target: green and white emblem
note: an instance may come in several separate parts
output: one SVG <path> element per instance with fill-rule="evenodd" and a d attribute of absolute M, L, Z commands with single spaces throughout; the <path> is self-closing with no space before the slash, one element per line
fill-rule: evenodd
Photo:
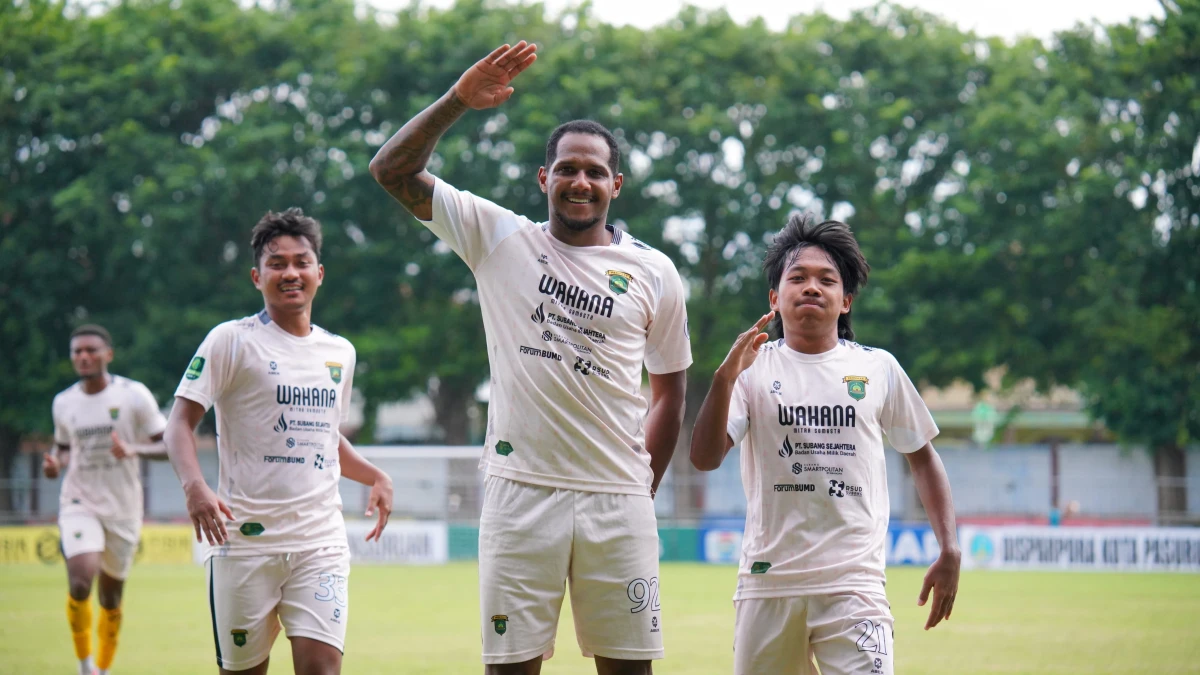
<path fill-rule="evenodd" d="M 504 635 L 506 631 L 508 618 L 507 615 L 494 615 L 491 619 L 494 625 L 495 632 L 500 635 Z"/>
<path fill-rule="evenodd" d="M 629 289 L 632 280 L 632 276 L 625 272 L 614 270 L 609 270 L 605 272 L 609 279 L 609 287 L 614 293 L 621 294 L 625 294 Z"/>
<path fill-rule="evenodd" d="M 857 401 L 863 400 L 866 395 L 866 387 L 868 383 L 868 378 L 861 376 L 845 376 L 842 381 L 847 384 L 847 392 L 851 398 Z"/>
<path fill-rule="evenodd" d="M 189 380 L 196 380 L 201 374 L 205 365 L 205 358 L 200 356 L 195 356 L 190 363 L 185 373 L 185 378 Z"/>
<path fill-rule="evenodd" d="M 329 369 L 331 378 L 336 383 L 341 383 L 343 367 L 342 364 L 334 362 L 326 362 L 325 366 Z"/>

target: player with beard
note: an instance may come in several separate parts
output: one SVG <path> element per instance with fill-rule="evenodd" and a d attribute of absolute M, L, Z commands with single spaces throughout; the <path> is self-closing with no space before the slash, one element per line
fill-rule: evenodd
<path fill-rule="evenodd" d="M 652 498 L 673 452 L 683 415 L 685 371 L 691 362 L 682 282 L 669 258 L 607 223 L 610 202 L 619 195 L 623 181 L 616 138 L 600 124 L 582 120 L 565 123 L 551 133 L 537 181 L 549 204 L 549 220 L 539 224 L 432 176 L 425 167 L 441 135 L 469 109 L 496 108 L 514 93 L 509 83 L 536 60 L 535 45 L 502 46 L 467 70 L 444 96 L 404 125 L 380 150 L 369 167 L 379 184 L 465 261 L 476 277 L 491 367 L 492 398 L 481 468 L 487 473 L 479 536 L 482 655 L 486 673 L 537 673 L 552 652 L 565 585 L 569 582 L 579 645 L 585 656 L 594 656 L 598 673 L 651 673 L 651 660 L 662 657 L 658 571 L 658 536 Z M 648 371 L 651 393 L 648 418 L 641 390 L 643 364 Z"/>
<path fill-rule="evenodd" d="M 949 618 L 957 592 L 960 560 L 950 488 L 944 467 L 931 442 L 939 430 L 911 381 L 891 353 L 856 343 L 850 321 L 851 305 L 870 269 L 847 225 L 833 220 L 819 223 L 795 214 L 771 242 L 764 261 L 771 311 L 738 338 L 717 372 L 696 420 L 691 443 L 691 462 L 702 471 L 717 469 L 734 444 L 741 442 L 741 470 L 747 498 L 747 519 L 735 600 L 734 674 L 810 675 L 818 668 L 823 675 L 890 675 L 893 671 L 893 620 L 885 593 L 885 548 L 890 514 L 883 437 L 905 457 L 942 552 L 926 575 L 917 603 L 923 606 L 933 590 L 933 601 L 926 630 Z M 774 318 L 777 341 L 759 332 Z"/>
<path fill-rule="evenodd" d="M 166 423 L 151 392 L 141 383 L 107 372 L 114 355 L 109 331 L 93 323 L 76 328 L 70 336 L 70 357 L 79 381 L 55 397 L 52 410 L 55 433 L 55 450 L 44 457 L 43 472 L 47 478 L 56 478 L 65 466 L 66 473 L 60 492 L 59 526 L 69 585 L 67 614 L 81 675 L 106 675 L 114 659 L 122 617 L 121 605 L 124 583 L 138 548 L 143 515 L 143 494 L 140 459 L 167 459 L 162 438 Z M 97 627 L 98 647 L 95 662 L 91 654 L 91 588 L 97 576 L 100 613 Z"/>
<path fill-rule="evenodd" d="M 203 536 L 211 546 L 206 556 L 207 590 L 218 667 L 223 675 L 234 672 L 261 675 L 267 672 L 271 648 L 281 624 L 291 642 L 295 673 L 309 675 L 340 674 L 349 608 L 350 557 L 338 486 L 341 476 L 371 487 L 366 516 L 378 512 L 377 522 L 366 538 L 379 540 L 393 505 L 391 478 L 359 455 L 339 430 L 349 412 L 356 353 L 352 343 L 311 323 L 312 304 L 325 275 L 320 261 L 322 237 L 319 223 L 295 208 L 279 213 L 267 212 L 250 235 L 255 260 L 250 279 L 262 294 L 265 308 L 258 314 L 217 325 L 199 347 L 179 384 L 165 435 L 171 461 L 180 480 L 198 542 Z M 197 459 L 194 429 L 210 407 L 215 407 L 220 471 L 216 493 L 207 485 Z"/>

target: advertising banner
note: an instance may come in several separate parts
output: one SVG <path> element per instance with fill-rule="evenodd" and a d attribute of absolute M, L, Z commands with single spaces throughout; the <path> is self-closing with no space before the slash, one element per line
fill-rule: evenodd
<path fill-rule="evenodd" d="M 1177 571 L 1200 572 L 1200 528 L 1113 527 L 1062 527 L 1026 526 L 981 527 L 965 526 L 960 529 L 960 544 L 963 548 L 963 568 L 1131 571 Z"/>
<path fill-rule="evenodd" d="M 40 563 L 50 565 L 61 564 L 63 559 L 60 551 L 58 526 L 53 525 L 0 527 L 0 564 Z M 134 563 L 165 564 L 187 563 L 192 559 L 192 528 L 184 525 L 145 524 L 142 529 Z"/>

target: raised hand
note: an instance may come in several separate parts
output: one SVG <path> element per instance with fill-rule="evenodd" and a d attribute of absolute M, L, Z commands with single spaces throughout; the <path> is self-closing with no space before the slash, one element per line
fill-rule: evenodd
<path fill-rule="evenodd" d="M 726 358 L 718 369 L 718 374 L 731 380 L 735 380 L 743 372 L 753 364 L 757 357 L 760 348 L 770 337 L 761 331 L 774 316 L 774 310 L 764 315 L 747 331 L 739 335 Z"/>
<path fill-rule="evenodd" d="M 509 98 L 514 90 L 509 84 L 523 71 L 536 60 L 537 46 L 522 40 L 514 46 L 504 45 L 498 48 L 465 71 L 453 87 L 454 94 L 470 108 L 479 110 L 497 107 Z"/>

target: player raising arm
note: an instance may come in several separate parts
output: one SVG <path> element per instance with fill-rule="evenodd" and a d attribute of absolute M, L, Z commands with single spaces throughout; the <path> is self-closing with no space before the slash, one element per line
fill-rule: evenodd
<path fill-rule="evenodd" d="M 251 240 L 255 265 L 249 276 L 263 295 L 265 309 L 258 314 L 217 325 L 198 348 L 178 387 L 166 434 L 171 461 L 181 482 L 196 535 L 211 544 L 205 564 L 217 662 L 221 672 L 267 673 L 269 653 L 281 624 L 291 642 L 296 673 L 328 675 L 340 673 L 347 620 L 350 559 L 338 488 L 340 475 L 371 486 L 366 515 L 377 513 L 377 524 L 366 538 L 379 538 L 392 508 L 392 484 L 388 476 L 359 456 L 339 430 L 349 410 L 356 353 L 350 342 L 311 323 L 312 302 L 323 279 L 320 225 L 296 208 L 280 213 L 267 213 L 253 229 Z M 220 476 L 216 493 L 206 484 L 197 459 L 194 429 L 210 406 L 216 408 Z"/>
<path fill-rule="evenodd" d="M 855 343 L 849 315 L 853 298 L 866 281 L 869 267 L 847 225 L 832 220 L 818 224 L 797 215 L 775 236 L 764 261 L 771 311 L 738 338 L 714 378 L 696 421 L 691 444 L 691 460 L 699 470 L 716 470 L 734 444 L 742 442 L 741 469 L 747 496 L 746 527 L 735 602 L 735 674 L 811 674 L 818 665 L 823 675 L 891 674 L 893 670 L 893 621 L 884 591 L 885 547 L 889 515 L 883 436 L 906 458 L 942 552 L 927 574 L 917 604 L 924 605 L 932 589 L 933 601 L 926 630 L 951 615 L 958 584 L 960 556 L 949 484 L 941 460 L 930 442 L 939 431 L 911 381 L 891 353 Z M 762 330 L 773 318 L 779 339 L 771 342 Z"/>
<path fill-rule="evenodd" d="M 537 182 L 549 201 L 548 220 L 539 224 L 432 176 L 425 168 L 439 138 L 466 110 L 497 107 L 512 95 L 511 81 L 535 61 L 535 45 L 502 46 L 467 70 L 448 93 L 403 126 L 370 163 L 379 184 L 465 261 L 476 277 L 491 366 L 492 399 L 481 467 L 487 474 L 480 526 L 480 585 L 483 658 L 488 673 L 536 673 L 551 654 L 566 582 L 570 584 L 578 640 L 584 655 L 595 656 L 598 673 L 650 673 L 650 660 L 662 657 L 658 571 L 658 536 L 652 496 L 668 465 L 683 418 L 685 370 L 691 363 L 682 283 L 670 259 L 608 223 L 609 207 L 622 188 L 618 143 L 611 132 L 598 123 L 582 120 L 564 123 L 551 134 Z M 649 411 L 641 394 L 643 364 L 648 372 L 651 392 Z"/>

